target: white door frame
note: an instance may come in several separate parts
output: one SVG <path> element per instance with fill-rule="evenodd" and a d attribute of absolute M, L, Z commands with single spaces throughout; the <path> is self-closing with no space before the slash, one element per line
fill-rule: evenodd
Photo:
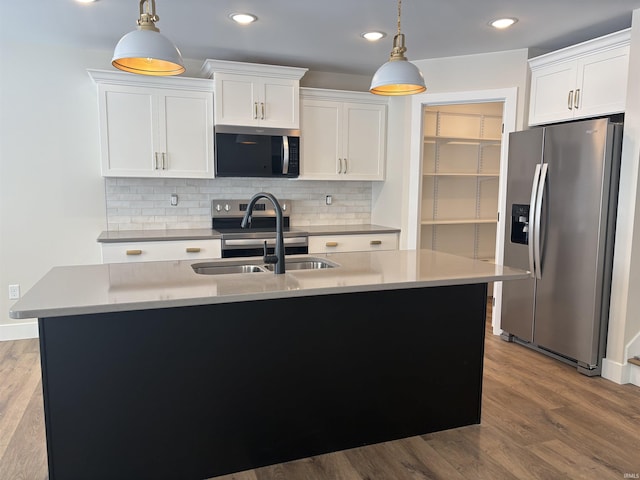
<path fill-rule="evenodd" d="M 506 190 L 508 159 L 508 151 L 509 133 L 515 131 L 516 125 L 517 101 L 517 87 L 510 88 L 442 93 L 433 93 L 417 94 L 412 97 L 411 112 L 410 155 L 410 161 L 407 246 L 410 250 L 419 248 L 418 242 L 420 219 L 420 210 L 422 191 L 422 166 L 423 144 L 423 107 L 433 105 L 499 102 L 504 102 L 503 113 L 503 129 L 501 147 L 500 172 L 498 200 L 498 216 L 495 260 L 496 264 L 502 264 L 504 253 L 504 240 L 506 221 L 509 217 L 506 207 Z M 502 331 L 500 327 L 502 282 L 495 282 L 493 290 L 494 302 L 492 312 L 492 325 L 494 334 L 499 335 Z"/>

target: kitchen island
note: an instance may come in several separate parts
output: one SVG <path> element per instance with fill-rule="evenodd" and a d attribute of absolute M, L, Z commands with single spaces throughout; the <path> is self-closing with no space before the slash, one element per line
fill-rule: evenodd
<path fill-rule="evenodd" d="M 318 270 L 290 270 L 281 276 L 267 272 L 218 275 L 197 275 L 189 261 L 93 265 L 54 268 L 13 307 L 12 318 L 38 317 L 50 479 L 83 478 L 164 478 L 201 479 L 338 450 L 468 425 L 480 423 L 484 331 L 488 282 L 527 278 L 527 272 L 426 250 L 343 253 L 318 257 L 337 266 Z"/>

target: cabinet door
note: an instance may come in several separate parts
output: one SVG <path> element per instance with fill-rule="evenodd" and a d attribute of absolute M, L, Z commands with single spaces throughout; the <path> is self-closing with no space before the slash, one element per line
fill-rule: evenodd
<path fill-rule="evenodd" d="M 532 71 L 531 84 L 531 93 L 529 117 L 529 125 L 548 123 L 570 119 L 573 117 L 573 95 L 575 89 L 577 72 L 577 65 L 575 61 L 562 62 Z"/>
<path fill-rule="evenodd" d="M 254 126 L 259 124 L 258 118 L 256 84 L 254 77 L 234 74 L 224 74 L 220 73 L 215 75 L 215 123 L 229 125 L 250 125 Z"/>
<path fill-rule="evenodd" d="M 157 140 L 157 133 L 155 129 L 157 122 L 157 109 L 153 106 L 158 99 L 148 89 L 113 85 L 99 85 L 100 131 L 102 170 L 102 176 L 124 176 L 141 177 L 156 176 L 154 165 Z"/>
<path fill-rule="evenodd" d="M 299 111 L 300 107 L 298 83 L 286 79 L 268 78 L 261 81 L 261 86 L 260 90 L 262 94 L 259 100 L 259 118 L 261 126 L 277 128 L 287 128 L 298 129 L 300 124 L 300 116 Z"/>
<path fill-rule="evenodd" d="M 215 120 L 216 124 L 271 127 L 276 128 L 299 128 L 299 88 L 296 82 L 287 79 L 258 77 L 254 76 L 216 73 L 216 93 Z"/>
<path fill-rule="evenodd" d="M 597 116 L 607 114 L 623 112 L 625 108 L 629 58 L 629 45 L 587 56 L 578 61 L 578 79 L 579 91 L 578 107 L 574 111 L 574 118 L 580 118 Z"/>
<path fill-rule="evenodd" d="M 213 178 L 213 102 L 211 94 L 204 92 L 175 91 L 163 95 L 159 100 L 160 117 L 159 134 L 163 146 L 162 153 L 162 175 L 177 178 Z"/>
<path fill-rule="evenodd" d="M 342 155 L 343 161 L 342 173 L 350 180 L 384 180 L 386 133 L 386 106 L 382 105 L 359 103 L 343 103 L 343 123 L 344 127 Z"/>
<path fill-rule="evenodd" d="M 301 179 L 338 179 L 338 163 L 341 156 L 341 135 L 340 130 L 342 122 L 342 111 L 341 102 L 312 100 L 303 100 L 302 104 L 301 125 Z"/>

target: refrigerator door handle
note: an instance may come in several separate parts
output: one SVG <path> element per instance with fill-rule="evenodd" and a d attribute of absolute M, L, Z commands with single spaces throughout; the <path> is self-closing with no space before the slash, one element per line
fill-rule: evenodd
<path fill-rule="evenodd" d="M 535 210 L 536 198 L 538 191 L 538 185 L 540 177 L 541 165 L 539 163 L 536 167 L 532 184 L 530 203 L 528 226 L 529 225 L 528 239 L 529 269 L 532 276 L 535 276 L 534 251 L 535 233 L 534 223 L 535 217 Z"/>
<path fill-rule="evenodd" d="M 534 244 L 534 262 L 536 267 L 535 274 L 537 279 L 541 279 L 542 275 L 541 266 L 541 219 L 542 205 L 548 169 L 548 163 L 543 163 L 541 168 L 540 179 L 538 185 L 538 191 L 536 196 L 536 200 L 534 224 L 534 232 L 535 237 Z"/>

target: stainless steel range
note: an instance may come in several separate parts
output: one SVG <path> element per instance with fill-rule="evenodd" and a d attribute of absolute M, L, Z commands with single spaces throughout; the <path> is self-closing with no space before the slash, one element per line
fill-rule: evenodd
<path fill-rule="evenodd" d="M 264 254 L 265 242 L 268 254 L 274 254 L 276 235 L 276 213 L 272 204 L 264 199 L 257 201 L 252 213 L 252 220 L 250 228 L 241 228 L 242 219 L 250 201 L 246 200 L 212 200 L 211 208 L 212 214 L 212 228 L 221 233 L 222 241 L 222 258 L 253 256 L 260 256 Z M 283 218 L 285 254 L 308 254 L 308 232 L 290 226 L 290 217 L 292 205 L 290 200 L 278 200 L 284 213 Z"/>

